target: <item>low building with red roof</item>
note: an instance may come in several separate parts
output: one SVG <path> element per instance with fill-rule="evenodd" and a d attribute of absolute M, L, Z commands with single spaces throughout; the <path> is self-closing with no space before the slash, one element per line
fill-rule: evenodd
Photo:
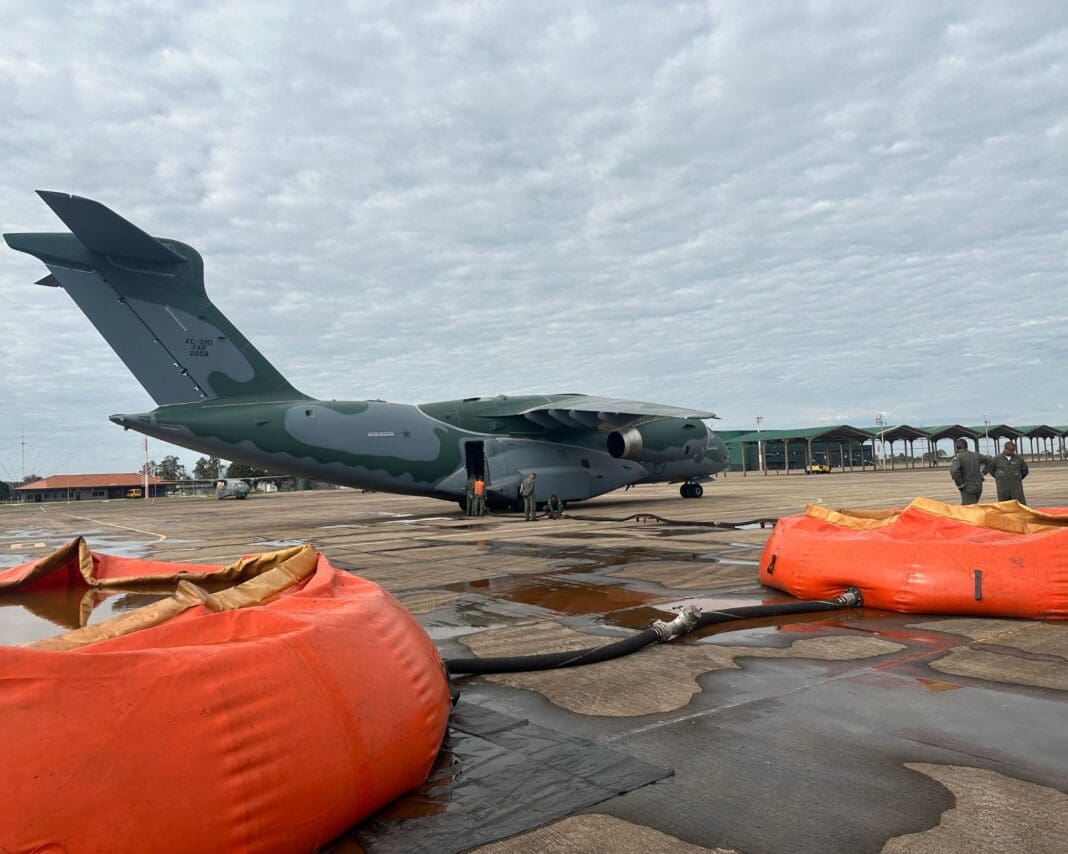
<path fill-rule="evenodd" d="M 56 475 L 15 487 L 12 491 L 19 503 L 40 503 L 62 501 L 97 500 L 144 497 L 144 475 L 139 472 L 72 475 Z M 165 496 L 168 483 L 153 476 L 148 476 L 149 497 Z"/>

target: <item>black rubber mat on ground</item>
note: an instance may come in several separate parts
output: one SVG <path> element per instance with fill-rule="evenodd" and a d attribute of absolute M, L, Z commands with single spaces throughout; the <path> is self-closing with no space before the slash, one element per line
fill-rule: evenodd
<path fill-rule="evenodd" d="M 576 738 L 461 701 L 453 711 L 443 748 L 427 782 L 417 792 L 398 800 L 351 831 L 335 850 L 350 851 L 354 842 L 369 852 L 457 852 L 521 833 L 663 778 L 673 773 L 588 741 Z"/>

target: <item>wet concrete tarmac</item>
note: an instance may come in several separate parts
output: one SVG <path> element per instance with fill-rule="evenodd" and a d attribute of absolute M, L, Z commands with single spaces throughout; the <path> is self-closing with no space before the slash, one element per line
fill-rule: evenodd
<path fill-rule="evenodd" d="M 865 610 L 718 626 L 622 660 L 574 670 L 459 679 L 464 702 L 616 751 L 675 774 L 486 848 L 495 852 L 536 850 L 935 851 L 1015 850 L 1060 851 L 1068 828 L 1068 625 L 904 615 Z M 0 508 L 0 567 L 39 557 L 79 533 L 97 550 L 167 560 L 222 564 L 277 543 L 312 542 L 336 563 L 384 585 L 418 617 L 446 656 L 521 654 L 591 646 L 623 637 L 691 601 L 710 609 L 786 599 L 756 584 L 756 557 L 771 529 L 720 530 L 710 523 L 791 514 L 810 502 L 845 508 L 901 506 L 918 494 L 951 501 L 956 492 L 945 470 L 824 476 L 731 476 L 708 487 L 702 500 L 682 500 L 671 487 L 639 488 L 572 507 L 583 518 L 525 523 L 516 515 L 466 521 L 443 502 L 346 491 L 253 497 L 242 503 L 193 498 Z M 0 643 L 20 643 L 145 603 L 162 592 L 125 592 L 42 600 L 0 597 Z M 1068 467 L 1035 464 L 1026 486 L 1034 506 L 1068 506 Z M 439 786 L 391 806 L 389 816 L 417 822 L 421 810 L 449 810 L 450 789 Z M 376 850 L 389 850 L 388 815 L 378 826 Z M 637 512 L 684 522 L 617 521 Z M 359 850 L 358 827 L 333 850 Z"/>

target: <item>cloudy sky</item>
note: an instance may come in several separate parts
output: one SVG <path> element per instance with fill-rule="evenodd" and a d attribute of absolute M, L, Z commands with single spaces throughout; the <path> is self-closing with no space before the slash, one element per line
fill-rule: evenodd
<path fill-rule="evenodd" d="M 576 391 L 712 409 L 731 427 L 781 428 L 839 422 L 868 425 L 883 411 L 889 423 L 1068 423 L 1068 379 L 1068 6 L 1049 2 L 871 3 L 426 3 L 118 2 L 0 2 L 0 210 L 2 231 L 63 230 L 33 189 L 62 190 L 98 199 L 149 231 L 196 245 L 205 257 L 208 294 L 295 385 L 315 397 L 416 402 L 491 393 Z M 141 459 L 140 438 L 108 423 L 107 414 L 152 408 L 149 398 L 63 292 L 30 284 L 46 272 L 40 262 L 2 247 L 0 251 L 0 463 L 18 477 L 25 430 L 26 467 L 40 473 L 133 470 Z M 153 441 L 156 459 L 171 450 Z"/>

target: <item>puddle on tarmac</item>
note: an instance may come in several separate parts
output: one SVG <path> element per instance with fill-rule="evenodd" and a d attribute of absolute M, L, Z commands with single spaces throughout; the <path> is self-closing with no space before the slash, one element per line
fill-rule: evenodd
<path fill-rule="evenodd" d="M 683 637 L 675 642 L 705 644 L 709 643 L 733 646 L 774 646 L 785 647 L 802 638 L 831 636 L 846 633 L 862 633 L 928 652 L 932 655 L 947 651 L 958 642 L 950 634 L 929 630 L 908 627 L 908 623 L 915 621 L 915 615 L 865 609 L 834 612 L 818 612 L 748 620 L 714 625 Z M 793 601 L 784 596 L 767 596 L 760 601 L 768 603 Z M 917 667 L 926 666 L 918 662 Z"/>
<path fill-rule="evenodd" d="M 529 619 L 529 615 L 510 603 L 496 601 L 492 599 L 480 599 L 476 601 L 456 600 L 418 618 L 429 636 L 434 640 L 448 640 L 491 629 L 500 628 Z"/>
<path fill-rule="evenodd" d="M 0 569 L 10 568 L 42 558 L 69 542 L 77 535 L 83 535 L 91 550 L 124 557 L 140 557 L 144 555 L 149 544 L 156 540 L 130 539 L 128 534 L 113 529 L 103 530 L 92 529 L 60 535 L 51 530 L 34 527 L 28 527 L 0 537 Z M 170 540 L 175 543 L 184 541 Z"/>
<path fill-rule="evenodd" d="M 420 524 L 437 521 L 452 521 L 453 517 L 433 517 L 424 517 L 400 519 L 395 519 L 387 520 L 381 523 L 385 525 L 394 524 Z"/>
<path fill-rule="evenodd" d="M 262 541 L 250 543 L 250 546 L 258 548 L 283 549 L 298 546 L 306 545 L 306 540 L 293 539 L 295 540 L 274 540 Z"/>
<path fill-rule="evenodd" d="M 459 585 L 456 589 L 546 609 L 557 613 L 573 616 L 606 613 L 648 605 L 670 598 L 663 595 L 640 592 L 615 583 L 596 583 L 580 580 L 568 575 L 525 577 L 507 576 L 478 580 Z"/>

